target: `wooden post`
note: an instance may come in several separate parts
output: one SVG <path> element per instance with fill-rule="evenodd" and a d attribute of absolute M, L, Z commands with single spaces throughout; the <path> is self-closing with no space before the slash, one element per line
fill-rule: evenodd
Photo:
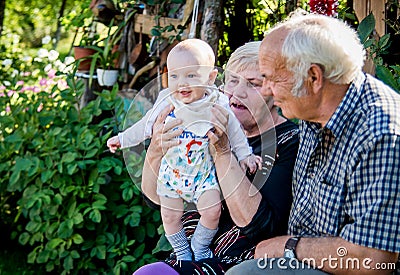
<path fill-rule="evenodd" d="M 376 27 L 375 28 L 377 33 L 381 38 L 385 33 L 385 4 L 387 0 L 354 0 L 353 3 L 353 8 L 355 12 L 359 22 L 372 12 L 375 18 L 376 23 Z"/>

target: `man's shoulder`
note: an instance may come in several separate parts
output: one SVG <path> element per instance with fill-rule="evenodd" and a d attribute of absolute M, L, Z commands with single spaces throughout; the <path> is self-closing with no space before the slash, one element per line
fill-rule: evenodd
<path fill-rule="evenodd" d="M 400 135 L 400 95 L 388 86 L 379 80 L 371 76 L 367 75 L 367 77 L 364 88 L 365 90 L 361 98 L 360 106 L 355 114 L 358 112 L 365 117 L 365 123 L 371 135 L 378 136 L 388 134 L 393 134 Z"/>

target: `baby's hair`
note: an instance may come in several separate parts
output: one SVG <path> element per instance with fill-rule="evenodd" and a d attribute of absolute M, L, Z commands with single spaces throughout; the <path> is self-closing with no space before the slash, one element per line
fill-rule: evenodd
<path fill-rule="evenodd" d="M 191 38 L 193 39 L 188 39 L 184 40 L 179 43 L 174 47 L 172 49 L 169 54 L 174 54 L 179 52 L 182 51 L 192 52 L 196 52 L 196 54 L 201 54 L 203 63 L 205 64 L 200 65 L 214 66 L 215 62 L 215 55 L 210 45 L 204 41 L 199 39 Z"/>

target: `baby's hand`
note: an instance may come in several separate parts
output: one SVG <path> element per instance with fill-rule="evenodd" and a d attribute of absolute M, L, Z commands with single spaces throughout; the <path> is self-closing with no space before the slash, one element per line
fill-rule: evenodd
<path fill-rule="evenodd" d="M 119 142 L 119 138 L 118 136 L 114 136 L 110 138 L 107 141 L 107 146 L 109 149 L 111 153 L 115 153 L 117 149 L 121 147 L 120 140 Z"/>
<path fill-rule="evenodd" d="M 258 169 L 262 170 L 262 158 L 259 156 L 252 154 L 250 155 L 239 162 L 241 167 L 245 173 L 247 169 L 248 169 L 251 174 L 255 173 L 257 170 Z"/>

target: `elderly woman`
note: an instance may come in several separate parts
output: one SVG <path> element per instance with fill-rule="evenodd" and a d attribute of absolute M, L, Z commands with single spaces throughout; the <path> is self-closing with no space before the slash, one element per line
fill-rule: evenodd
<path fill-rule="evenodd" d="M 200 261 L 176 261 L 173 255 L 164 262 L 155 263 L 144 266 L 135 272 L 136 275 L 147 274 L 194 274 L 196 269 L 205 273 L 222 274 L 231 267 L 247 259 L 253 258 L 255 247 L 260 240 L 286 233 L 288 216 L 292 200 L 291 187 L 292 174 L 298 147 L 298 131 L 296 125 L 279 115 L 270 97 L 262 97 L 259 91 L 263 79 L 258 68 L 258 54 L 260 42 L 250 42 L 239 48 L 232 54 L 226 66 L 225 83 L 223 90 L 230 100 L 230 107 L 241 123 L 255 154 L 259 155 L 263 154 L 263 161 L 274 163 L 267 176 L 257 176 L 263 173 L 258 173 L 252 183 L 252 176 L 244 173 L 229 147 L 229 143 L 222 131 L 227 122 L 227 115 L 225 110 L 216 105 L 213 111 L 216 129 L 216 133 L 208 132 L 211 143 L 215 144 L 214 160 L 221 190 L 224 197 L 223 208 L 218 232 L 210 247 L 213 251 L 214 257 Z M 147 152 L 142 179 L 142 186 L 144 194 L 154 203 L 158 203 L 158 197 L 156 193 L 156 186 L 157 174 L 153 171 L 159 171 L 160 160 L 167 149 L 178 144 L 176 137 L 180 135 L 180 130 L 173 130 L 179 125 L 179 121 L 164 124 L 165 118 L 171 109 L 167 109 L 159 116 L 153 128 L 154 134 Z M 188 238 L 193 232 L 193 228 L 199 217 L 198 212 L 190 211 L 184 215 L 183 220 Z M 273 149 L 272 155 L 265 155 L 269 147 Z"/>

